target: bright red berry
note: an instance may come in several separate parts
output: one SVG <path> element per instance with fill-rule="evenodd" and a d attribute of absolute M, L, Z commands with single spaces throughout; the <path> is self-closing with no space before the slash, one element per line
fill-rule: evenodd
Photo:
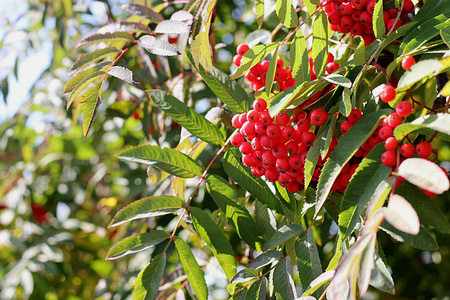
<path fill-rule="evenodd" d="M 426 158 L 430 156 L 433 150 L 433 149 L 430 143 L 428 142 L 420 142 L 416 147 L 416 151 L 419 156 L 423 158 Z"/>
<path fill-rule="evenodd" d="M 410 158 L 414 156 L 415 152 L 415 148 L 413 144 L 408 144 L 410 143 L 401 145 L 400 150 L 401 155 L 406 158 Z"/>
<path fill-rule="evenodd" d="M 244 137 L 241 133 L 235 132 L 230 139 L 230 143 L 234 146 L 240 146 L 244 141 Z"/>
<path fill-rule="evenodd" d="M 283 127 L 281 131 L 282 137 L 289 141 L 289 140 L 293 139 L 295 132 L 295 128 L 292 126 L 290 125 Z"/>
<path fill-rule="evenodd" d="M 312 132 L 304 132 L 302 136 L 301 137 L 301 143 L 306 145 L 307 147 L 311 147 L 316 139 L 316 137 L 314 133 Z"/>
<path fill-rule="evenodd" d="M 269 125 L 273 123 L 274 120 L 270 115 L 268 111 L 264 111 L 261 113 L 261 117 L 260 119 L 265 125 Z"/>
<path fill-rule="evenodd" d="M 255 124 L 247 121 L 247 122 L 244 123 L 241 129 L 242 134 L 249 140 L 253 139 L 255 136 L 256 135 Z"/>
<path fill-rule="evenodd" d="M 395 99 L 396 95 L 396 93 L 395 88 L 390 85 L 385 85 L 379 96 L 380 98 L 383 102 L 389 102 Z"/>
<path fill-rule="evenodd" d="M 349 121 L 345 121 L 340 125 L 340 129 L 342 133 L 342 134 L 346 134 L 351 127 L 353 127 L 353 124 Z"/>
<path fill-rule="evenodd" d="M 241 65 L 242 55 L 236 54 L 233 58 L 233 62 L 235 65 L 239 67 Z"/>
<path fill-rule="evenodd" d="M 276 119 L 276 123 L 280 126 L 285 126 L 289 124 L 290 122 L 290 117 L 287 113 L 283 112 L 281 112 L 277 114 Z"/>
<path fill-rule="evenodd" d="M 378 135 L 381 140 L 385 140 L 393 136 L 393 128 L 392 128 L 389 126 L 384 126 L 379 130 Z"/>
<path fill-rule="evenodd" d="M 407 71 L 408 70 L 413 66 L 416 62 L 413 56 L 408 55 L 404 57 L 401 63 L 402 68 Z"/>
<path fill-rule="evenodd" d="M 255 110 L 250 110 L 247 114 L 247 120 L 252 123 L 257 123 L 255 122 L 259 121 L 260 117 L 261 117 L 259 113 Z"/>
<path fill-rule="evenodd" d="M 241 55 L 243 55 L 251 48 L 246 44 L 241 44 L 236 48 L 236 52 Z"/>
<path fill-rule="evenodd" d="M 233 127 L 238 128 L 236 129 L 240 129 L 242 126 L 242 124 L 239 119 L 240 117 L 240 115 L 238 114 L 236 115 L 234 115 L 232 119 L 232 123 Z"/>
<path fill-rule="evenodd" d="M 316 126 L 321 126 L 325 124 L 328 118 L 328 115 L 326 111 L 321 108 L 313 109 L 310 115 L 311 123 Z"/>
<path fill-rule="evenodd" d="M 262 98 L 257 98 L 253 103 L 253 107 L 255 111 L 259 112 L 263 112 L 267 107 L 267 101 Z"/>
<path fill-rule="evenodd" d="M 400 116 L 395 112 L 392 112 L 387 118 L 387 123 L 390 127 L 394 128 L 398 126 L 403 123 L 403 118 Z"/>
<path fill-rule="evenodd" d="M 281 129 L 279 125 L 277 124 L 272 124 L 268 126 L 266 131 L 267 135 L 273 139 L 278 139 L 281 135 Z"/>
<path fill-rule="evenodd" d="M 407 117 L 413 112 L 413 108 L 412 104 L 408 101 L 401 101 L 396 107 L 395 112 L 401 117 Z"/>
<path fill-rule="evenodd" d="M 301 118 L 297 124 L 297 129 L 301 131 L 299 132 L 308 132 L 310 130 L 311 126 L 311 125 L 310 121 L 305 118 L 302 119 Z"/>
<path fill-rule="evenodd" d="M 393 137 L 390 137 L 385 140 L 385 149 L 389 151 L 395 151 L 397 149 L 398 145 L 398 141 Z"/>
<path fill-rule="evenodd" d="M 383 153 L 381 157 L 381 160 L 384 165 L 388 167 L 392 167 L 396 165 L 397 160 L 397 156 L 395 152 L 393 151 L 387 151 Z"/>
<path fill-rule="evenodd" d="M 353 124 L 354 124 L 362 118 L 362 112 L 358 109 L 353 109 L 350 113 L 348 117 L 348 120 Z"/>

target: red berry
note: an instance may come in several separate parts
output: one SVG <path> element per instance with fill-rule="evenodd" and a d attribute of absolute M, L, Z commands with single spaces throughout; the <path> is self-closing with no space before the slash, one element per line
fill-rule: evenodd
<path fill-rule="evenodd" d="M 288 143 L 287 142 L 286 147 L 287 153 L 290 154 L 297 153 L 299 149 L 298 143 L 297 143 L 293 141 L 292 141 Z"/>
<path fill-rule="evenodd" d="M 358 109 L 353 109 L 350 113 L 348 117 L 348 120 L 353 124 L 354 124 L 362 118 L 362 112 Z"/>
<path fill-rule="evenodd" d="M 293 139 L 295 132 L 295 128 L 293 126 L 289 125 L 287 126 L 285 126 L 281 131 L 282 137 L 289 141 L 289 140 Z"/>
<path fill-rule="evenodd" d="M 398 141 L 393 137 L 390 137 L 385 140 L 385 149 L 389 151 L 395 151 L 397 149 L 398 145 Z"/>
<path fill-rule="evenodd" d="M 242 154 L 247 155 L 251 154 L 253 151 L 252 145 L 248 142 L 244 142 L 239 146 L 239 150 Z"/>
<path fill-rule="evenodd" d="M 268 149 L 270 149 L 271 148 L 273 144 L 273 139 L 266 135 L 264 135 L 260 137 L 260 142 L 263 148 Z"/>
<path fill-rule="evenodd" d="M 419 156 L 423 158 L 425 158 L 429 157 L 432 153 L 433 149 L 430 143 L 428 142 L 420 142 L 416 147 L 416 151 Z"/>
<path fill-rule="evenodd" d="M 266 131 L 267 135 L 273 139 L 278 139 L 281 135 L 281 129 L 279 125 L 277 124 L 272 124 L 268 126 Z"/>
<path fill-rule="evenodd" d="M 413 112 L 413 108 L 412 104 L 408 101 L 401 101 L 397 106 L 395 110 L 397 114 L 401 117 L 407 117 Z"/>
<path fill-rule="evenodd" d="M 285 126 L 289 124 L 290 122 L 290 117 L 287 113 L 283 112 L 281 112 L 277 114 L 276 119 L 276 123 L 280 126 Z"/>
<path fill-rule="evenodd" d="M 302 136 L 301 137 L 301 143 L 305 144 L 307 147 L 311 147 L 316 139 L 316 137 L 314 133 L 310 132 L 304 132 Z"/>
<path fill-rule="evenodd" d="M 275 165 L 277 170 L 281 172 L 283 171 L 287 171 L 290 167 L 289 163 L 288 158 L 284 157 L 282 158 L 277 158 Z"/>
<path fill-rule="evenodd" d="M 270 115 L 268 111 L 264 111 L 261 113 L 261 117 L 260 119 L 265 125 L 269 125 L 273 123 L 274 120 Z"/>
<path fill-rule="evenodd" d="M 241 55 L 243 55 L 250 49 L 248 45 L 246 44 L 241 44 L 236 48 L 236 52 Z"/>
<path fill-rule="evenodd" d="M 390 85 L 385 85 L 379 96 L 380 98 L 383 102 L 389 102 L 395 99 L 396 95 L 396 93 L 395 88 Z"/>
<path fill-rule="evenodd" d="M 415 148 L 413 144 L 402 144 L 400 148 L 401 155 L 406 158 L 410 158 L 414 156 L 415 152 Z"/>
<path fill-rule="evenodd" d="M 239 119 L 240 117 L 240 115 L 238 114 L 236 115 L 234 115 L 232 119 L 232 123 L 233 127 L 234 127 L 238 129 L 242 127 L 242 124 Z"/>
<path fill-rule="evenodd" d="M 255 110 L 250 110 L 247 114 L 247 120 L 252 123 L 257 123 L 255 122 L 259 121 L 260 117 L 261 117 L 259 113 Z"/>
<path fill-rule="evenodd" d="M 327 73 L 329 74 L 334 73 L 338 68 L 339 70 L 340 65 L 338 63 L 334 62 L 329 62 L 331 63 L 327 63 L 326 70 Z"/>
<path fill-rule="evenodd" d="M 342 133 L 342 134 L 346 134 L 351 127 L 353 127 L 353 124 L 349 121 L 345 121 L 340 125 L 340 129 Z"/>
<path fill-rule="evenodd" d="M 409 13 L 413 11 L 414 9 L 414 5 L 412 1 L 410 0 L 405 0 L 403 8 L 403 12 Z"/>
<path fill-rule="evenodd" d="M 397 20 L 396 24 L 395 22 L 396 18 L 393 18 L 389 20 L 386 26 L 387 26 L 387 30 L 392 30 L 390 29 L 394 26 L 394 22 L 395 24 L 394 30 L 395 30 L 402 26 L 403 24 L 401 20 Z"/>
<path fill-rule="evenodd" d="M 393 136 L 393 128 L 392 128 L 389 126 L 384 126 L 379 130 L 378 135 L 381 140 L 385 140 Z"/>
<path fill-rule="evenodd" d="M 244 123 L 241 129 L 242 134 L 249 140 L 253 139 L 255 136 L 256 135 L 255 124 L 247 121 L 247 122 Z"/>
<path fill-rule="evenodd" d="M 312 110 L 312 111 L 310 115 L 311 123 L 316 126 L 321 126 L 325 124 L 328 118 L 328 115 L 326 111 L 320 108 Z"/>
<path fill-rule="evenodd" d="M 247 120 L 247 114 L 245 113 L 243 113 L 239 115 L 239 120 L 241 124 L 244 124 Z"/>
<path fill-rule="evenodd" d="M 235 65 L 239 67 L 241 65 L 242 55 L 236 54 L 233 58 L 233 62 Z"/>
<path fill-rule="evenodd" d="M 288 160 L 290 167 L 295 168 L 302 167 L 303 165 L 300 154 L 293 154 L 295 155 L 291 155 Z"/>
<path fill-rule="evenodd" d="M 381 157 L 381 160 L 384 165 L 388 167 L 392 167 L 396 165 L 397 160 L 397 156 L 395 152 L 393 151 L 387 151 L 383 153 Z"/>
<path fill-rule="evenodd" d="M 284 65 L 284 61 L 283 60 L 279 58 L 277 61 L 276 69 L 277 68 L 278 69 L 283 67 Z"/>
<path fill-rule="evenodd" d="M 341 17 L 340 21 L 340 25 L 348 30 L 347 32 L 349 32 L 354 22 L 353 18 L 349 15 L 345 15 Z"/>
<path fill-rule="evenodd" d="M 333 60 L 335 59 L 333 54 L 329 52 L 328 55 L 327 60 L 327 64 L 335 61 Z"/>
<path fill-rule="evenodd" d="M 286 146 L 283 144 L 276 144 L 272 149 L 272 154 L 277 158 L 282 158 L 286 157 L 287 151 Z"/>
<path fill-rule="evenodd" d="M 353 8 L 356 9 L 362 9 L 365 5 L 367 1 L 365 0 L 351 0 L 350 2 Z"/>
<path fill-rule="evenodd" d="M 408 55 L 404 57 L 401 63 L 402 68 L 407 71 L 408 70 L 413 66 L 416 62 L 413 56 Z"/>
<path fill-rule="evenodd" d="M 387 123 L 390 127 L 394 128 L 398 126 L 403 123 L 403 118 L 400 116 L 395 112 L 392 112 L 387 118 Z"/>
<path fill-rule="evenodd" d="M 310 121 L 305 118 L 302 119 L 301 118 L 297 124 L 297 129 L 301 131 L 299 132 L 308 132 L 310 130 L 311 126 L 311 125 Z"/>
<path fill-rule="evenodd" d="M 335 11 L 328 15 L 328 20 L 331 25 L 340 25 L 341 16 Z"/>
<path fill-rule="evenodd" d="M 244 136 L 240 133 L 237 132 L 233 134 L 230 140 L 230 143 L 235 146 L 240 146 L 244 141 Z"/>
<path fill-rule="evenodd" d="M 277 181 L 278 177 L 278 172 L 275 170 L 266 170 L 265 174 L 266 180 L 270 182 L 274 182 Z"/>
<path fill-rule="evenodd" d="M 253 107 L 255 111 L 259 112 L 263 112 L 267 107 L 267 102 L 262 98 L 257 98 L 253 103 Z"/>
<path fill-rule="evenodd" d="M 263 147 L 261 143 L 260 138 L 254 138 L 251 142 L 251 146 L 254 151 L 259 151 L 263 150 Z"/>
<path fill-rule="evenodd" d="M 367 12 L 371 15 L 373 15 L 374 11 L 375 3 L 376 5 L 376 0 L 372 0 L 368 2 L 367 7 Z"/>
<path fill-rule="evenodd" d="M 360 22 L 365 25 L 367 26 L 370 25 L 371 27 L 372 23 L 372 16 L 369 12 L 365 11 L 362 11 L 360 15 Z"/>
<path fill-rule="evenodd" d="M 355 22 L 350 29 L 350 33 L 354 36 L 358 35 L 361 36 L 365 33 L 366 28 L 363 24 L 359 22 Z"/>

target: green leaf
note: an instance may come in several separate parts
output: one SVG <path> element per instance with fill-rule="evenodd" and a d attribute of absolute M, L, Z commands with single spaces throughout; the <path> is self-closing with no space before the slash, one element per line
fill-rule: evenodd
<path fill-rule="evenodd" d="M 236 231 L 239 237 L 245 241 L 250 246 L 258 251 L 262 251 L 262 247 L 263 241 L 262 236 L 255 222 L 252 218 L 247 209 L 242 205 L 234 201 L 236 197 L 236 193 L 233 187 L 221 177 L 214 175 L 208 175 L 206 178 L 208 191 L 221 210 L 225 213 L 227 218 Z"/>
<path fill-rule="evenodd" d="M 139 37 L 138 45 L 144 48 L 149 52 L 156 55 L 165 56 L 172 56 L 179 55 L 181 54 L 175 46 L 162 39 L 156 38 L 152 36 L 148 35 L 145 35 L 140 38 Z"/>
<path fill-rule="evenodd" d="M 344 116 L 348 117 L 351 112 L 352 108 L 352 101 L 350 95 L 351 92 L 350 91 L 348 88 L 344 88 L 342 91 L 342 100 L 339 105 L 339 112 L 343 114 Z"/>
<path fill-rule="evenodd" d="M 290 0 L 277 0 L 276 3 L 276 13 L 281 23 L 288 28 L 290 28 L 297 27 L 299 24 L 299 20 L 297 15 L 295 11 L 295 9 Z"/>
<path fill-rule="evenodd" d="M 378 0 L 375 5 L 374 9 L 373 18 L 373 28 L 374 34 L 376 38 L 380 38 L 384 36 L 385 34 L 385 25 L 383 15 L 383 2 L 382 0 Z"/>
<path fill-rule="evenodd" d="M 344 194 L 341 206 L 341 212 L 339 216 L 339 225 L 341 232 L 345 234 L 344 239 L 348 238 L 355 228 L 362 212 L 371 198 L 380 182 L 387 178 L 393 169 L 385 166 L 381 162 L 381 155 L 386 151 L 382 142 L 372 149 L 367 157 L 363 159 L 351 180 Z"/>
<path fill-rule="evenodd" d="M 108 74 L 126 82 L 142 90 L 146 90 L 145 89 L 139 82 L 134 81 L 132 71 L 127 68 L 120 66 L 113 66 L 108 70 Z"/>
<path fill-rule="evenodd" d="M 297 259 L 298 269 L 301 284 L 304 290 L 306 291 L 308 287 L 316 277 L 317 278 L 322 272 L 322 268 L 318 251 L 316 244 L 314 240 L 313 234 L 312 230 L 308 230 L 305 234 L 300 235 L 295 242 L 295 251 Z"/>
<path fill-rule="evenodd" d="M 86 137 L 93 123 L 93 121 L 98 111 L 99 106 L 101 105 L 102 101 L 100 97 L 101 91 L 102 93 L 103 84 L 97 84 L 89 89 L 83 94 L 79 100 L 79 103 L 83 106 L 81 107 L 83 120 L 82 126 L 83 124 L 83 133 L 84 137 Z"/>
<path fill-rule="evenodd" d="M 320 149 L 323 135 L 321 133 L 314 142 L 310 149 L 308 150 L 304 166 L 304 171 L 305 181 L 304 179 L 306 189 L 309 185 L 316 169 L 316 165 L 319 158 L 320 153 Z"/>
<path fill-rule="evenodd" d="M 70 74 L 70 79 L 66 84 L 64 88 L 64 93 L 66 93 L 70 92 L 78 86 L 82 84 L 82 83 L 91 79 L 96 78 L 106 73 L 106 69 L 110 64 L 110 62 L 102 62 L 100 63 L 92 66 L 78 71 L 72 74 Z"/>
<path fill-rule="evenodd" d="M 80 47 L 95 43 L 106 42 L 136 42 L 132 35 L 130 33 L 122 32 L 108 32 L 106 33 L 98 33 L 90 35 L 84 38 L 78 43 L 76 47 Z"/>
<path fill-rule="evenodd" d="M 325 80 L 336 85 L 339 85 L 349 89 L 352 87 L 352 83 L 351 80 L 342 75 L 338 74 L 331 74 L 322 78 L 326 79 Z"/>
<path fill-rule="evenodd" d="M 446 44 L 449 48 L 450 46 L 450 26 L 446 26 L 440 30 L 440 34 L 442 39 Z"/>
<path fill-rule="evenodd" d="M 378 123 L 381 116 L 388 113 L 392 110 L 384 109 L 377 112 L 373 112 L 366 115 L 360 120 L 343 136 L 324 166 L 319 181 L 316 194 L 316 203 L 315 214 L 317 215 L 321 209 L 331 190 L 331 187 L 344 166 L 350 159 L 358 149 L 371 134 L 375 127 Z"/>
<path fill-rule="evenodd" d="M 222 145 L 224 142 L 224 138 L 218 127 L 209 121 L 203 116 L 173 96 L 168 94 L 161 90 L 153 90 L 149 92 L 153 102 L 173 119 L 188 130 L 191 134 L 207 142 L 217 145 Z"/>
<path fill-rule="evenodd" d="M 292 71 L 293 69 L 292 75 L 296 80 L 296 81 L 301 83 L 305 81 L 309 81 L 311 77 L 310 76 L 308 53 L 305 38 L 301 30 L 297 30 L 293 38 L 292 43 L 290 49 L 290 60 Z"/>
<path fill-rule="evenodd" d="M 276 196 L 272 192 L 265 182 L 263 180 L 252 175 L 251 172 L 240 163 L 233 152 L 229 151 L 224 156 L 223 166 L 226 173 L 242 187 L 255 197 L 265 205 L 270 208 L 280 213 L 283 213 L 280 203 Z"/>
<path fill-rule="evenodd" d="M 450 115 L 445 113 L 438 113 L 436 114 L 426 115 L 418 118 L 413 121 L 409 123 L 404 123 L 400 125 L 394 129 L 394 134 L 397 140 L 401 141 L 409 134 L 415 131 L 423 128 L 427 128 L 441 132 L 446 134 L 450 136 Z"/>
<path fill-rule="evenodd" d="M 105 47 L 107 48 L 100 49 L 83 55 L 76 60 L 71 69 L 71 71 L 73 71 L 83 67 L 87 65 L 88 64 L 108 56 L 116 54 L 120 52 L 120 50 L 115 47 Z"/>
<path fill-rule="evenodd" d="M 245 268 L 236 273 L 230 281 L 230 284 L 241 283 L 247 282 L 254 279 L 254 278 L 258 278 L 260 276 L 258 271 L 255 270 L 250 268 Z"/>
<path fill-rule="evenodd" d="M 314 68 L 318 79 L 325 74 L 326 67 L 328 56 L 328 20 L 326 15 L 324 11 L 320 11 L 314 19 L 313 24 L 313 36 L 312 55 L 314 64 Z"/>
<path fill-rule="evenodd" d="M 432 18 L 418 24 L 403 40 L 401 46 L 400 44 L 399 53 L 406 54 L 418 48 L 436 36 L 438 36 L 441 30 L 450 24 L 450 12 L 445 12 L 447 13 L 442 13 Z"/>
<path fill-rule="evenodd" d="M 402 196 L 409 201 L 416 211 L 419 216 L 421 222 L 431 226 L 440 231 L 446 233 L 450 233 L 450 225 L 448 221 L 442 212 L 435 203 L 418 188 L 407 182 L 403 182 L 397 189 L 396 187 L 396 193 Z"/>
<path fill-rule="evenodd" d="M 260 202 L 260 201 L 256 200 L 255 205 L 255 220 L 256 224 L 260 229 L 265 240 L 267 240 L 275 233 L 276 229 L 276 224 L 275 213 Z"/>
<path fill-rule="evenodd" d="M 273 250 L 269 250 L 265 252 L 264 252 L 258 256 L 250 263 L 249 268 L 255 269 L 256 270 L 272 263 L 279 260 L 283 257 L 283 254 L 279 251 Z"/>
<path fill-rule="evenodd" d="M 158 289 L 163 276 L 166 262 L 166 256 L 165 251 L 153 258 L 151 262 L 139 273 L 133 285 L 134 287 L 134 291 L 132 297 L 133 300 L 142 300 L 140 299 L 150 300 L 155 298 L 158 292 Z"/>
<path fill-rule="evenodd" d="M 121 21 L 119 22 L 111 23 L 107 25 L 100 28 L 98 32 L 101 33 L 115 33 L 119 32 L 136 33 L 151 33 L 151 31 L 149 27 L 142 23 L 132 22 Z"/>
<path fill-rule="evenodd" d="M 375 251 L 375 256 L 374 267 L 371 278 L 369 283 L 374 287 L 380 290 L 391 294 L 395 294 L 394 283 L 389 271 L 382 259 Z"/>
<path fill-rule="evenodd" d="M 255 0 L 255 12 L 257 16 L 256 18 L 257 20 L 258 28 L 260 28 L 263 23 L 264 19 L 265 6 L 264 5 L 264 0 Z"/>
<path fill-rule="evenodd" d="M 275 266 L 274 273 L 274 279 L 273 277 L 274 284 L 274 288 L 278 299 L 287 300 L 297 299 L 297 295 L 295 285 L 293 278 L 293 273 L 291 260 L 289 256 L 282 260 Z"/>
<path fill-rule="evenodd" d="M 321 142 L 321 147 L 320 151 L 321 155 L 323 158 L 327 156 L 329 151 L 332 139 L 334 135 L 334 131 L 336 123 L 338 116 L 337 114 L 333 114 L 329 119 L 323 132 Z"/>
<path fill-rule="evenodd" d="M 433 236 L 423 227 L 420 228 L 420 231 L 417 235 L 413 235 L 405 233 L 396 229 L 391 225 L 385 221 L 384 221 L 380 227 L 384 231 L 398 241 L 415 248 L 423 250 L 437 250 L 438 246 Z"/>
<path fill-rule="evenodd" d="M 163 22 L 164 18 L 160 14 L 156 12 L 149 8 L 149 7 L 137 4 L 122 4 L 121 9 L 133 15 L 135 15 L 143 17 L 155 23 Z"/>
<path fill-rule="evenodd" d="M 427 60 L 423 60 L 418 62 L 411 67 L 409 71 L 405 72 L 403 76 L 400 79 L 396 91 L 399 92 L 405 91 L 412 87 L 415 83 L 422 82 L 438 74 L 443 66 L 443 65 L 439 60 L 433 59 L 429 59 Z"/>
<path fill-rule="evenodd" d="M 185 202 L 181 199 L 177 197 L 173 196 L 154 196 L 145 198 L 135 201 L 121 209 L 115 216 L 108 227 L 113 227 L 133 220 L 152 217 L 169 214 L 174 212 L 181 208 L 185 207 Z"/>
<path fill-rule="evenodd" d="M 189 210 L 196 230 L 200 236 L 212 250 L 219 263 L 222 267 L 229 281 L 236 272 L 236 261 L 234 257 L 234 252 L 230 244 L 220 229 L 207 213 L 200 209 L 195 207 L 190 207 Z"/>
<path fill-rule="evenodd" d="M 355 38 L 355 44 L 357 44 L 357 46 L 354 54 L 353 61 L 355 65 L 359 65 L 360 66 L 364 65 L 366 61 L 365 52 L 366 51 L 365 46 L 364 40 L 360 37 L 358 36 L 356 37 Z M 359 39 L 359 43 L 358 41 Z"/>
<path fill-rule="evenodd" d="M 277 47 L 272 57 L 266 74 L 265 89 L 267 97 L 269 97 L 271 93 L 274 80 L 277 69 L 276 66 L 277 66 L 278 54 L 280 47 Z"/>
<path fill-rule="evenodd" d="M 162 242 L 170 237 L 170 234 L 162 230 L 155 230 L 153 231 L 144 233 L 126 238 L 120 241 L 111 248 L 107 254 L 106 259 L 113 260 L 129 254 L 131 254 L 145 250 Z"/>
<path fill-rule="evenodd" d="M 304 232 L 304 229 L 302 225 L 298 224 L 287 224 L 279 229 L 267 242 L 264 246 L 263 250 L 266 251 L 279 245 L 283 243 L 289 239 L 298 235 Z"/>
<path fill-rule="evenodd" d="M 220 70 L 214 67 L 214 74 L 208 74 L 201 65 L 196 70 L 202 77 L 205 82 L 218 98 L 227 105 L 227 107 L 235 113 L 242 113 L 246 112 L 252 108 L 252 103 L 247 93 L 242 86 L 235 81 L 230 80 L 227 74 Z M 187 55 L 192 66 L 195 68 L 195 63 L 191 55 L 187 51 Z"/>
<path fill-rule="evenodd" d="M 184 178 L 190 178 L 196 176 L 201 177 L 203 170 L 195 161 L 185 154 L 169 148 L 164 148 L 162 150 L 159 146 L 145 145 L 139 145 L 141 146 L 130 147 L 122 151 L 116 155 L 118 158 L 129 161 L 133 161 L 152 165 L 173 175 Z"/>
<path fill-rule="evenodd" d="M 334 270 L 330 270 L 323 273 L 313 280 L 306 290 L 302 295 L 302 297 L 306 297 L 311 295 L 322 286 L 327 283 L 332 279 L 335 272 Z M 308 300 L 310 299 L 306 299 L 304 300 Z"/>
<path fill-rule="evenodd" d="M 243 59 L 241 60 L 241 64 L 231 78 L 232 80 L 240 77 L 245 74 L 248 70 L 261 61 L 280 45 L 274 41 L 273 43 L 264 44 L 255 46 L 250 49 L 243 55 Z"/>
<path fill-rule="evenodd" d="M 174 238 L 174 242 L 177 250 L 178 256 L 184 271 L 187 276 L 193 290 L 196 296 L 201 300 L 208 300 L 208 289 L 204 277 L 204 275 L 189 246 L 184 240 L 179 237 L 175 236 Z"/>
<path fill-rule="evenodd" d="M 248 290 L 247 294 L 246 295 L 245 300 L 264 300 L 266 299 L 267 287 L 267 278 L 262 276 L 261 280 L 259 280 L 253 283 L 252 284 Z"/>
<path fill-rule="evenodd" d="M 447 173 L 440 168 L 437 164 L 433 162 L 423 158 L 408 158 L 403 161 L 398 168 L 397 174 L 405 179 L 411 183 L 421 188 L 432 192 L 437 194 L 441 194 L 450 189 L 450 184 Z"/>

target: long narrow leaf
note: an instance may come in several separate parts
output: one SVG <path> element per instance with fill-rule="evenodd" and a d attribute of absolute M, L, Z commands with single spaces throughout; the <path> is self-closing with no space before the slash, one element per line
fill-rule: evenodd
<path fill-rule="evenodd" d="M 196 296 L 201 300 L 208 300 L 208 289 L 204 277 L 204 275 L 189 246 L 184 240 L 177 236 L 173 238 L 177 250 L 178 256 L 184 271 L 188 278 L 192 288 L 194 291 Z"/>
<path fill-rule="evenodd" d="M 158 289 L 163 276 L 166 262 L 166 256 L 165 252 L 154 257 L 150 263 L 139 273 L 133 285 L 135 289 L 134 290 L 132 297 L 133 300 L 149 299 L 154 299 L 158 292 Z"/>
<path fill-rule="evenodd" d="M 328 55 L 328 21 L 325 12 L 321 11 L 321 12 L 317 14 L 313 22 L 313 38 L 312 55 L 314 63 L 314 67 L 316 74 L 318 78 L 324 75 L 326 67 Z"/>
<path fill-rule="evenodd" d="M 158 146 L 144 145 L 131 147 L 122 151 L 116 155 L 118 158 L 129 161 L 133 161 L 142 163 L 151 164 L 173 175 L 185 178 L 190 178 L 196 176 L 202 176 L 202 169 L 196 162 L 186 155 L 173 149 L 167 148 L 162 149 Z"/>
<path fill-rule="evenodd" d="M 201 237 L 211 248 L 215 256 L 222 267 L 228 279 L 230 280 L 236 272 L 236 261 L 234 257 L 234 252 L 230 244 L 226 238 L 223 233 L 216 224 L 207 213 L 198 208 L 192 207 L 189 210 L 195 227 L 198 233 Z"/>
<path fill-rule="evenodd" d="M 137 219 L 152 217 L 169 214 L 185 206 L 185 202 L 181 199 L 177 197 L 171 196 L 155 196 L 141 199 L 133 202 L 122 209 L 117 213 L 111 222 L 110 227 L 114 227 L 129 221 Z"/>
<path fill-rule="evenodd" d="M 165 93 L 164 91 L 158 90 L 152 90 L 150 93 L 152 99 L 155 104 L 182 126 L 184 127 L 192 134 L 207 142 L 218 145 L 222 145 L 224 142 L 224 138 L 218 127 L 209 121 L 200 114 L 173 96 Z"/>
<path fill-rule="evenodd" d="M 298 270 L 301 284 L 304 290 L 306 291 L 308 287 L 314 279 L 318 277 L 322 272 L 322 268 L 318 251 L 312 232 L 312 230 L 308 230 L 306 234 L 303 234 L 298 237 L 295 242 L 295 251 L 297 258 Z"/>

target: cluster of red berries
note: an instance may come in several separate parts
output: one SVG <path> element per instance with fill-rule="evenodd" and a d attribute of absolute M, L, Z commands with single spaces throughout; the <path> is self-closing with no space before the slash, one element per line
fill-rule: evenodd
<path fill-rule="evenodd" d="M 320 0 L 320 3 L 325 13 L 327 14 L 331 30 L 343 33 L 349 33 L 352 37 L 361 36 L 364 40 L 366 45 L 371 44 L 375 39 L 373 28 L 373 17 L 376 0 Z M 395 23 L 398 12 L 397 8 L 393 6 L 388 7 L 386 4 L 393 2 L 391 1 L 385 3 L 383 14 L 383 19 L 386 27 L 386 31 L 389 31 L 394 25 L 396 29 L 404 24 L 407 24 L 410 20 L 408 14 L 413 12 L 414 6 L 413 2 L 410 0 L 405 0 L 403 8 L 400 14 L 400 19 Z"/>
<path fill-rule="evenodd" d="M 266 76 L 270 63 L 268 60 L 264 60 L 258 63 L 249 70 L 244 76 L 251 88 L 255 91 L 257 91 L 265 87 L 266 80 Z M 292 77 L 292 69 L 286 68 L 284 66 L 284 62 L 281 58 L 277 60 L 276 71 L 274 81 L 278 83 L 280 92 L 295 85 L 296 79 Z M 237 54 L 233 58 L 233 62 L 238 68 L 241 64 L 243 55 L 249 50 L 249 46 L 246 44 L 241 44 L 236 48 Z M 330 74 L 337 70 L 340 66 L 338 63 L 334 62 L 334 56 L 329 52 L 328 55 L 326 70 L 326 74 Z M 309 61 L 311 73 L 311 80 L 318 79 L 314 68 L 312 57 L 309 57 Z M 317 96 L 321 93 L 319 92 Z"/>
<path fill-rule="evenodd" d="M 391 113 L 388 117 L 383 120 L 381 124 L 381 128 L 379 131 L 379 136 L 385 143 L 386 152 L 384 152 L 381 159 L 383 164 L 389 167 L 393 167 L 400 163 L 402 159 L 412 157 L 417 153 L 418 157 L 427 158 L 434 152 L 436 152 L 432 147 L 430 143 L 426 141 L 415 145 L 411 143 L 404 143 L 399 146 L 399 143 L 393 135 L 393 130 L 402 123 L 404 118 L 408 117 L 414 110 L 412 103 L 408 101 L 401 101 L 395 108 L 395 112 Z M 388 102 L 393 101 L 396 97 L 396 93 L 395 88 L 390 85 L 386 85 L 381 92 L 379 96 L 383 102 Z M 414 57 L 410 56 L 406 56 L 402 61 L 401 65 L 404 70 L 409 70 L 415 63 Z M 398 162 L 396 150 L 399 150 L 401 156 Z"/>
<path fill-rule="evenodd" d="M 267 181 L 272 182 L 276 181 L 291 192 L 298 192 L 304 188 L 304 164 L 309 149 L 316 139 L 316 135 L 310 130 L 312 126 L 321 126 L 325 124 L 329 116 L 322 108 L 314 109 L 308 114 L 303 111 L 292 117 L 287 112 L 280 112 L 274 118 L 268 113 L 266 100 L 259 98 L 253 102 L 253 109 L 245 113 L 235 115 L 232 120 L 233 126 L 240 130 L 231 136 L 230 141 L 232 145 L 237 146 L 243 155 L 242 160 L 243 164 L 251 168 L 252 174 L 257 177 L 264 176 Z M 333 138 L 328 156 L 324 158 L 319 158 L 312 180 L 317 181 L 324 163 L 337 143 L 337 139 Z"/>

